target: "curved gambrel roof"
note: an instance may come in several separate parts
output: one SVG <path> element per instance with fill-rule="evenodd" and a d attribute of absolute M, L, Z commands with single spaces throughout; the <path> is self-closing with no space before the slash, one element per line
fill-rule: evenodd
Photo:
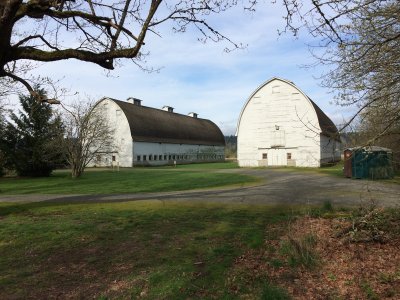
<path fill-rule="evenodd" d="M 181 144 L 213 145 L 224 146 L 225 144 L 224 136 L 218 126 L 211 121 L 206 119 L 196 118 L 184 115 L 144 106 L 134 104 L 110 98 L 105 98 L 115 102 L 121 109 L 124 113 L 128 121 L 133 141 Z"/>
<path fill-rule="evenodd" d="M 258 87 L 250 96 L 243 107 L 240 114 L 237 127 L 236 134 L 237 135 L 239 130 L 241 119 L 244 111 L 246 107 L 255 94 L 265 86 L 274 80 L 278 80 L 283 82 L 293 87 L 301 93 L 310 103 L 314 109 L 317 116 L 319 125 L 321 130 L 321 134 L 335 139 L 340 141 L 340 136 L 337 128 L 330 118 L 320 109 L 316 103 L 312 100 L 299 88 L 292 82 L 287 80 L 276 77 L 273 77 Z"/>

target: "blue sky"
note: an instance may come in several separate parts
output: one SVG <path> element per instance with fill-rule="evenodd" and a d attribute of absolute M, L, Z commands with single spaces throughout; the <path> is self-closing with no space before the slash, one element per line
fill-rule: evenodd
<path fill-rule="evenodd" d="M 106 96 L 123 100 L 129 97 L 135 97 L 143 100 L 142 104 L 151 107 L 160 108 L 164 105 L 169 105 L 175 108 L 175 112 L 185 114 L 193 111 L 198 113 L 199 117 L 210 119 L 218 125 L 226 135 L 234 134 L 239 113 L 250 94 L 260 85 L 272 77 L 280 77 L 292 81 L 318 104 L 336 123 L 340 123 L 347 112 L 341 107 L 330 104 L 333 97 L 328 90 L 319 86 L 318 76 L 323 72 L 322 68 L 305 69 L 300 66 L 314 62 L 306 44 L 316 42 L 303 33 L 297 39 L 289 34 L 278 36 L 278 29 L 284 29 L 283 11 L 278 5 L 264 4 L 254 13 L 244 12 L 239 8 L 211 18 L 210 23 L 221 32 L 230 37 L 233 41 L 247 45 L 246 49 L 225 53 L 224 49 L 228 44 L 224 42 L 217 43 L 209 42 L 205 44 L 197 41 L 199 34 L 193 30 L 178 34 L 172 32 L 167 25 L 160 29 L 161 37 L 150 33 L 147 37 L 143 50 L 150 52 L 145 66 L 159 69 L 159 72 L 145 73 L 129 60 L 122 60 L 120 66 L 108 76 L 100 67 L 72 60 L 41 65 L 35 72 L 40 75 L 62 80 L 60 84 L 70 90 L 70 94 L 77 92 L 83 98 L 87 96 L 96 99 Z M 71 97 L 64 100 L 71 101 Z"/>

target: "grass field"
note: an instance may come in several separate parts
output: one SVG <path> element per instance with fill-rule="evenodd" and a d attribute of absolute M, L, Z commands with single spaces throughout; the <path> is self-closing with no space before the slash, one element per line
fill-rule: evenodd
<path fill-rule="evenodd" d="M 256 182 L 256 178 L 249 176 L 233 173 L 227 173 L 219 172 L 224 170 L 237 167 L 237 163 L 227 163 L 205 164 L 196 164 L 184 166 L 156 168 L 130 168 L 126 169 L 122 168 L 118 171 L 114 171 L 107 169 L 98 170 L 94 169 L 88 169 L 81 178 L 75 179 L 70 178 L 69 172 L 65 170 L 55 172 L 51 177 L 45 178 L 0 178 L 0 194 L 109 194 L 157 192 L 177 191 L 193 189 L 212 188 L 233 185 L 243 185 Z"/>
<path fill-rule="evenodd" d="M 82 204 L 78 205 L 41 203 L 12 205 L 0 203 L 0 270 L 0 299 L 21 298 L 95 298 L 100 299 L 113 298 L 134 299 L 141 296 L 147 299 L 225 298 L 230 299 L 244 294 L 253 299 L 261 297 L 265 289 L 286 298 L 285 292 L 269 283 L 267 274 L 262 275 L 249 285 L 245 274 L 234 274 L 235 259 L 250 249 L 258 249 L 263 246 L 267 236 L 276 237 L 277 229 L 265 230 L 271 224 L 282 224 L 292 216 L 292 211 L 284 208 L 183 204 L 151 202 L 131 202 L 114 204 Z"/>
<path fill-rule="evenodd" d="M 311 299 L 378 299 L 388 297 L 394 299 L 400 295 L 400 254 L 398 250 L 400 227 L 400 210 L 394 210 L 389 213 L 378 211 L 366 222 L 387 236 L 386 243 L 351 243 L 335 237 L 336 233 L 352 224 L 352 211 L 335 211 L 328 203 L 320 208 L 310 208 L 205 204 L 196 204 L 150 201 L 120 203 L 84 204 L 38 203 L 22 204 L 0 203 L 0 299 L 217 299 Z"/>

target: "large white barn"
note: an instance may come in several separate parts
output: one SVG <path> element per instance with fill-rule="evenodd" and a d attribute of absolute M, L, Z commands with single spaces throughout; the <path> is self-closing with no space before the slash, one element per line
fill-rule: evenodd
<path fill-rule="evenodd" d="M 175 163 L 179 164 L 197 162 L 206 162 L 223 161 L 225 144 L 224 136 L 218 126 L 209 120 L 199 118 L 195 112 L 185 116 L 174 112 L 172 107 L 166 106 L 162 109 L 157 109 L 141 105 L 141 100 L 134 98 L 128 98 L 126 102 L 110 98 L 103 98 L 96 103 L 95 109 L 100 109 L 105 118 L 114 130 L 114 151 L 96 157 L 90 166 L 113 166 L 130 167 L 140 165 L 163 165 Z"/>
<path fill-rule="evenodd" d="M 266 166 L 286 166 L 319 167 L 323 164 L 340 160 L 340 139 L 337 128 L 325 113 L 304 93 L 290 81 L 278 78 L 272 78 L 256 89 L 247 100 L 240 114 L 236 133 L 238 142 L 237 153 L 239 165 L 243 167 Z"/>

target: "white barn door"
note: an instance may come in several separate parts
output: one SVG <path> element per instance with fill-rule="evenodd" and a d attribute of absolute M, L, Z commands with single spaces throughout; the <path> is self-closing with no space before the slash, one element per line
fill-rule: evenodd
<path fill-rule="evenodd" d="M 287 156 L 286 149 L 270 149 L 268 152 L 268 165 L 271 166 L 286 166 L 287 164 Z"/>

